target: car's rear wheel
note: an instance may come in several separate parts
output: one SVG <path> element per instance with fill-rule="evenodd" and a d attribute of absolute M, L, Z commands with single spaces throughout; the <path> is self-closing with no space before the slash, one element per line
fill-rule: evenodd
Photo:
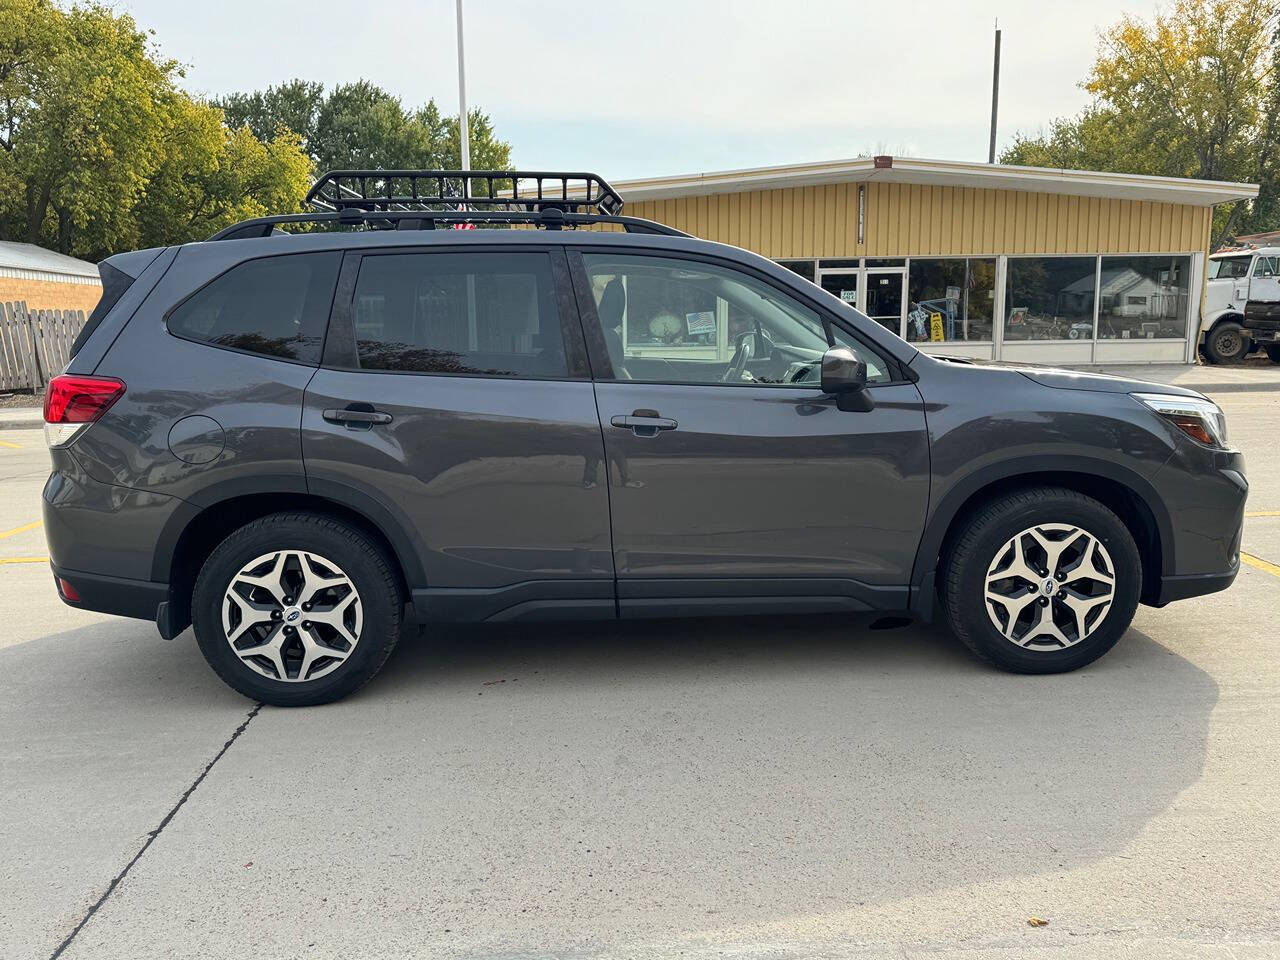
<path fill-rule="evenodd" d="M 1249 352 L 1251 348 L 1250 340 L 1241 324 L 1228 321 L 1217 324 L 1209 333 L 1205 341 L 1205 354 L 1211 362 L 1219 364 L 1230 364 L 1240 362 Z"/>
<path fill-rule="evenodd" d="M 1051 673 L 1073 670 L 1095 660 L 1110 649 L 1130 625 L 1141 593 L 1141 564 L 1137 548 L 1126 525 L 1102 503 L 1070 489 L 1035 488 L 1014 493 L 986 503 L 969 516 L 944 557 L 943 606 L 953 631 L 975 654 L 1005 669 L 1025 673 Z"/>
<path fill-rule="evenodd" d="M 235 531 L 212 552 L 197 577 L 193 598 L 193 619 L 197 641 L 205 658 L 226 683 L 249 698 L 283 707 L 328 703 L 348 695 L 374 676 L 389 656 L 400 634 L 402 601 L 389 559 L 365 534 L 334 519 L 311 513 L 280 513 L 258 519 Z"/>

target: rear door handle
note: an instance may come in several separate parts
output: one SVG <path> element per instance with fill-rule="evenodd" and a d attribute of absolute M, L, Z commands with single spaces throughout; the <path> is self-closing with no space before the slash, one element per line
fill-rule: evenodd
<path fill-rule="evenodd" d="M 375 424 L 386 424 L 392 422 L 393 417 L 388 413 L 376 411 L 369 404 L 352 404 L 345 408 L 335 408 L 325 409 L 322 414 L 324 420 L 332 423 L 345 425 L 349 429 L 369 429 Z"/>
<path fill-rule="evenodd" d="M 616 415 L 611 418 L 610 422 L 612 426 L 632 430 L 634 435 L 638 437 L 654 437 L 661 431 L 677 429 L 678 425 L 677 420 L 660 417 L 655 411 L 643 410 L 635 410 L 631 416 Z"/>

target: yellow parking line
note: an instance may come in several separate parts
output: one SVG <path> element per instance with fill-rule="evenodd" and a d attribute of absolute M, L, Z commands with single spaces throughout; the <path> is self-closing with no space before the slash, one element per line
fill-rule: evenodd
<path fill-rule="evenodd" d="M 34 530 L 46 521 L 39 520 L 33 520 L 27 524 L 20 526 L 15 526 L 13 530 L 8 530 L 0 531 L 0 540 L 3 540 L 9 536 L 16 536 L 19 534 L 23 534 L 29 530 Z"/>
<path fill-rule="evenodd" d="M 1243 552 L 1240 552 L 1240 559 L 1245 563 L 1258 569 L 1271 574 L 1276 577 L 1280 577 L 1280 565 L 1275 564 Z"/>
<path fill-rule="evenodd" d="M 0 441 L 0 447 L 3 447 L 15 449 L 22 449 L 22 445 L 6 441 Z"/>
<path fill-rule="evenodd" d="M 42 520 L 37 520 L 29 523 L 6 531 L 0 532 L 0 539 L 4 539 L 36 528 L 42 525 Z"/>
<path fill-rule="evenodd" d="M 0 564 L 15 564 L 38 563 L 48 562 L 49 557 L 15 557 L 13 558 L 0 558 Z"/>
<path fill-rule="evenodd" d="M 1280 517 L 1280 510 L 1275 511 L 1265 511 L 1247 512 L 1243 515 L 1247 518 L 1272 517 Z"/>

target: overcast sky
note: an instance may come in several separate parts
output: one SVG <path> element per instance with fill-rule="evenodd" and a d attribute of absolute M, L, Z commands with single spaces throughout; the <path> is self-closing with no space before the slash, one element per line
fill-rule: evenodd
<path fill-rule="evenodd" d="M 514 164 L 527 168 L 585 168 L 618 179 L 850 157 L 868 151 L 960 160 L 986 160 L 994 19 L 999 16 L 1003 42 L 999 145 L 1007 144 L 1016 130 L 1035 132 L 1053 116 L 1075 113 L 1088 99 L 1079 86 L 1095 55 L 1099 31 L 1127 10 L 1148 17 L 1155 4 L 1090 0 L 1063 3 L 891 0 L 867 3 L 821 0 L 465 0 L 468 100 L 491 114 L 500 136 L 512 142 Z M 443 112 L 457 112 L 454 0 L 217 0 L 208 4 L 169 0 L 118 0 L 116 5 L 153 30 L 163 52 L 189 65 L 185 84 L 193 93 L 211 95 L 263 87 L 297 77 L 334 84 L 367 77 L 414 106 L 434 97 Z"/>

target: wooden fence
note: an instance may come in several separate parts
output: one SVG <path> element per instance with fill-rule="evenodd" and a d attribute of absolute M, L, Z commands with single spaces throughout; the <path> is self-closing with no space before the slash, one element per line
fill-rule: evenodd
<path fill-rule="evenodd" d="M 30 389 L 34 391 L 42 391 L 49 379 L 58 374 L 69 361 L 71 345 L 85 323 L 84 311 L 77 310 L 29 310 L 26 302 L 0 303 L 0 390 Z"/>

